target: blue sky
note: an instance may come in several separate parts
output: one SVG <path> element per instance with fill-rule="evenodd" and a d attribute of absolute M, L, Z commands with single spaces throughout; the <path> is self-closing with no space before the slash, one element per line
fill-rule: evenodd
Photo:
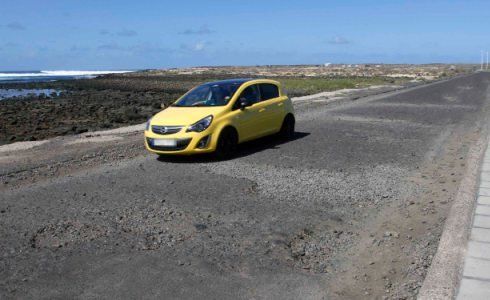
<path fill-rule="evenodd" d="M 479 62 L 480 49 L 490 50 L 490 3 L 486 1 L 383 1 L 294 1 L 264 0 L 164 1 L 84 0 L 44 1 L 2 0 L 0 11 L 0 70 L 113 69 L 133 69 L 209 65 L 307 64 L 332 63 L 429 63 L 433 62 L 458 63 Z"/>

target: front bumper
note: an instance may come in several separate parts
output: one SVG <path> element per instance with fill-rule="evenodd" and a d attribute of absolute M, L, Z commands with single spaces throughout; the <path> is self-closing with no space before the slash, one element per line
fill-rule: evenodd
<path fill-rule="evenodd" d="M 208 130 L 199 133 L 193 132 L 187 132 L 183 131 L 175 134 L 158 135 L 153 132 L 145 130 L 144 135 L 145 136 L 144 141 L 146 149 L 153 153 L 171 155 L 187 155 L 213 152 L 215 149 L 215 143 L 212 136 Z M 154 139 L 171 139 L 176 140 L 176 145 L 171 147 L 167 146 L 158 146 L 154 145 Z M 203 148 L 202 144 L 198 145 L 201 139 L 208 137 L 207 142 Z"/>

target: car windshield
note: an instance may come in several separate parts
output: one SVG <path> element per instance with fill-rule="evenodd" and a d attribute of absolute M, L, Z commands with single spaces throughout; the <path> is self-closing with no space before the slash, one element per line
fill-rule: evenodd
<path fill-rule="evenodd" d="M 227 83 L 212 83 L 204 84 L 195 88 L 182 97 L 182 98 L 173 104 L 174 106 L 183 107 L 190 107 L 213 106 L 222 106 L 227 105 L 240 85 L 242 84 L 238 82 L 231 82 Z"/>

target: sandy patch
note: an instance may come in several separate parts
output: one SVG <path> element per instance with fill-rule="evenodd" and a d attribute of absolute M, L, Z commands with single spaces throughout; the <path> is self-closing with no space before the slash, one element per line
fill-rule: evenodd
<path fill-rule="evenodd" d="M 339 100 L 343 98 L 354 92 L 370 91 L 389 87 L 392 88 L 398 88 L 398 86 L 386 85 L 377 85 L 375 86 L 371 86 L 366 88 L 354 89 L 343 89 L 334 91 L 317 93 L 317 94 L 291 98 L 292 102 L 308 101 L 315 100 L 315 102 L 329 102 Z"/>
<path fill-rule="evenodd" d="M 24 150 L 30 149 L 41 145 L 47 142 L 48 142 L 48 140 L 45 140 L 41 141 L 28 141 L 18 142 L 6 145 L 0 146 L 0 153 L 7 152 L 15 151 Z"/>
<path fill-rule="evenodd" d="M 71 141 L 64 143 L 66 145 L 70 145 L 88 143 L 97 143 L 113 141 L 121 140 L 124 139 L 120 136 L 110 135 L 106 135 L 102 136 L 84 137 Z"/>
<path fill-rule="evenodd" d="M 105 136 L 110 135 L 124 134 L 136 132 L 140 131 L 143 132 L 145 128 L 145 123 L 141 123 L 143 124 L 140 124 L 129 126 L 118 128 L 107 130 L 102 131 L 88 132 L 81 135 L 83 137 Z"/>

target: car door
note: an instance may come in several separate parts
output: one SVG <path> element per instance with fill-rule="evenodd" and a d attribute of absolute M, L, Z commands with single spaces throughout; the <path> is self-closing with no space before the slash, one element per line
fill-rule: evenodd
<path fill-rule="evenodd" d="M 264 121 L 267 119 L 262 115 L 266 112 L 260 102 L 259 91 L 257 85 L 251 85 L 242 92 L 237 99 L 233 108 L 235 115 L 233 119 L 240 138 L 240 142 L 252 139 L 264 135 L 265 127 Z M 238 105 L 241 98 L 246 98 L 251 105 L 241 110 Z"/>
<path fill-rule="evenodd" d="M 266 118 L 264 121 L 264 125 L 266 129 L 264 133 L 269 134 L 274 133 L 279 131 L 283 121 L 285 114 L 285 109 L 284 104 L 285 98 L 281 97 L 280 96 L 279 90 L 278 86 L 272 83 L 262 83 L 257 86 L 259 86 L 259 90 L 261 97 L 261 102 L 265 111 L 264 117 Z"/>

